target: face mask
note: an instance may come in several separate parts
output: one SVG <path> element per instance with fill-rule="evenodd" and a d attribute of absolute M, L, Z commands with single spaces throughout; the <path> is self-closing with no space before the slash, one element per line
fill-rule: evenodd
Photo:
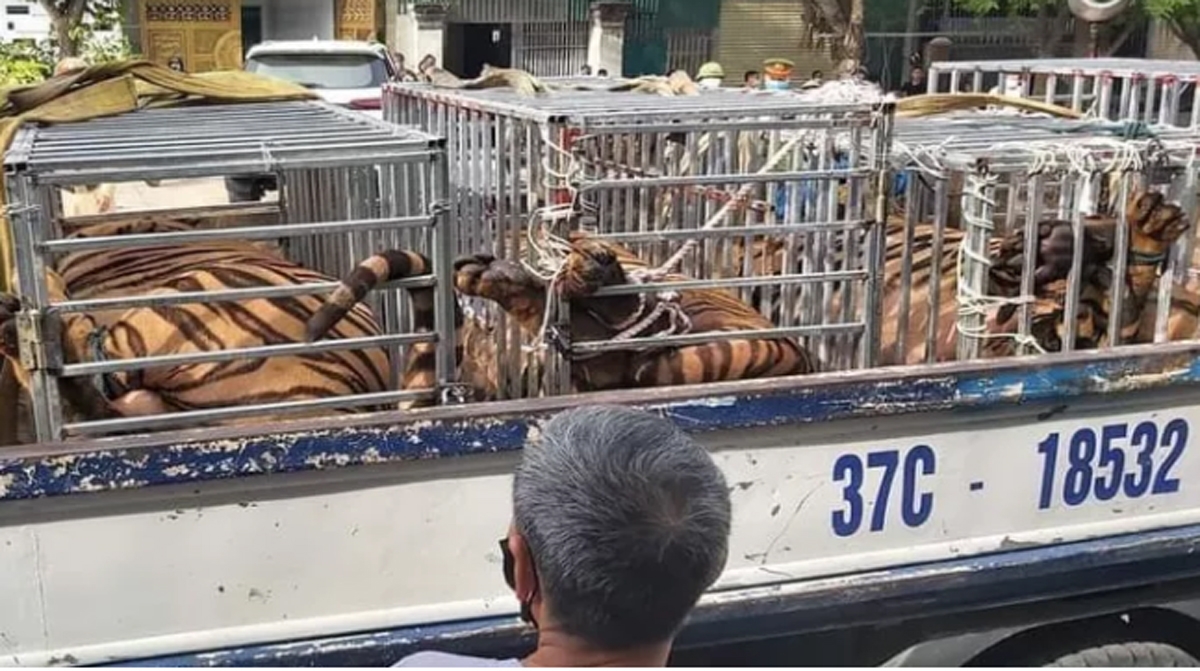
<path fill-rule="evenodd" d="M 764 88 L 768 90 L 785 91 L 789 89 L 789 82 L 782 80 L 777 80 L 769 79 L 764 82 Z"/>
<path fill-rule="evenodd" d="M 699 81 L 700 88 L 708 90 L 716 89 L 720 87 L 721 80 L 713 78 L 707 78 Z"/>
<path fill-rule="evenodd" d="M 503 557 L 502 568 L 505 582 L 512 590 L 516 591 L 515 570 L 515 558 L 509 546 L 509 540 L 506 536 L 498 542 Z M 538 625 L 532 611 L 532 595 L 529 600 L 520 602 L 520 619 L 537 629 Z M 534 569 L 536 579 L 536 566 Z"/>

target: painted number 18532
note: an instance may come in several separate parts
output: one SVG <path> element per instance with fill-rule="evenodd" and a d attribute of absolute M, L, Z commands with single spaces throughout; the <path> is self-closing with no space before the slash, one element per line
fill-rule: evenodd
<path fill-rule="evenodd" d="M 1186 420 L 1179 418 L 1161 423 L 1148 420 L 1132 425 L 1128 423 L 1114 423 L 1099 428 L 1083 427 L 1066 436 L 1056 432 L 1050 434 L 1036 447 L 1043 458 L 1039 509 L 1047 509 L 1059 501 L 1070 507 L 1078 506 L 1090 500 L 1109 501 L 1121 494 L 1130 499 L 1137 499 L 1147 495 L 1171 494 L 1180 491 L 1180 482 L 1173 470 L 1187 447 L 1190 430 Z"/>

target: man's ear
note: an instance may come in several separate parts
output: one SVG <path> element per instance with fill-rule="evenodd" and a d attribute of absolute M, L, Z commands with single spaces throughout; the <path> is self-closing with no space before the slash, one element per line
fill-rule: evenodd
<path fill-rule="evenodd" d="M 540 591 L 535 567 L 529 547 L 522 535 L 514 527 L 509 530 L 509 547 L 514 559 L 515 595 L 518 601 L 524 603 L 529 602 L 538 597 Z"/>

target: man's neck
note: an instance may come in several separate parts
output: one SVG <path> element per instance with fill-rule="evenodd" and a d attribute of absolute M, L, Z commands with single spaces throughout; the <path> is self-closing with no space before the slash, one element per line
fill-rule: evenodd
<path fill-rule="evenodd" d="M 599 650 L 586 644 L 574 637 L 552 631 L 541 631 L 539 635 L 538 646 L 536 650 L 522 661 L 523 666 L 532 667 L 665 667 L 672 643 L 667 642 L 618 651 Z"/>

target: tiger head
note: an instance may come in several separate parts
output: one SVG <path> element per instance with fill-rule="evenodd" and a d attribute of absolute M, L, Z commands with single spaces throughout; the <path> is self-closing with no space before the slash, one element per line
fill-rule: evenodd
<path fill-rule="evenodd" d="M 1121 314 L 1116 316 L 1121 343 L 1137 342 L 1152 290 L 1157 286 L 1159 270 L 1170 248 L 1190 226 L 1179 205 L 1166 202 L 1161 194 L 1152 191 L 1136 194 L 1127 202 L 1126 213 L 1129 234 L 1126 275 L 1122 278 L 1114 277 L 1111 266 L 1116 252 L 1117 222 L 1111 218 L 1097 216 L 1085 218 L 1073 349 L 1095 349 L 1108 345 L 1115 291 L 1123 291 Z M 1074 257 L 1074 229 L 1069 221 L 1051 220 L 1039 223 L 1037 253 L 1034 274 L 1034 294 L 1030 306 L 1030 334 L 1044 351 L 1061 351 L 1067 336 L 1066 306 L 1068 299 L 1068 281 Z M 1023 260 L 1024 237 L 1019 229 L 1002 243 L 991 271 L 992 283 L 1004 297 L 1018 297 Z M 1019 330 L 1016 304 L 1007 304 L 996 313 L 993 325 L 998 333 L 1011 335 Z M 989 352 L 996 356 L 1010 346 L 999 339 L 990 344 Z"/>

